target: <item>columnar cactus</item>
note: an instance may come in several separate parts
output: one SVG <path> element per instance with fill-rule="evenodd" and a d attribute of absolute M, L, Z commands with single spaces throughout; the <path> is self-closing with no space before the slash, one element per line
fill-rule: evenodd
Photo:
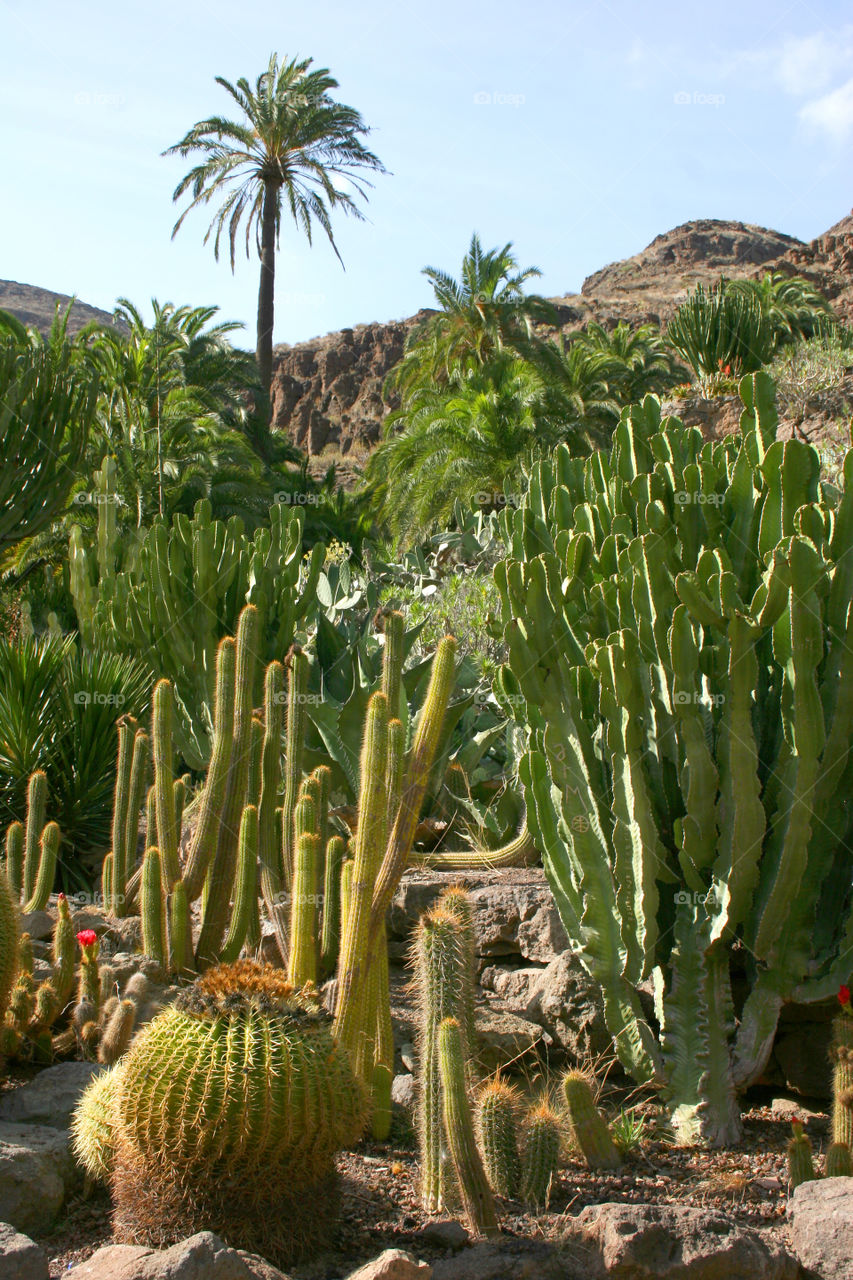
<path fill-rule="evenodd" d="M 321 973 L 325 978 L 334 972 L 338 958 L 341 924 L 341 876 L 343 863 L 346 855 L 346 843 L 341 836 L 332 836 L 326 846 L 321 943 Z"/>
<path fill-rule="evenodd" d="M 849 1154 L 853 1149 L 853 1012 L 849 987 L 841 986 L 839 993 L 840 1012 L 834 1018 L 831 1052 L 833 1067 L 833 1091 L 832 1134 L 834 1143 L 846 1145 Z"/>
<path fill-rule="evenodd" d="M 853 450 L 845 458 L 842 496 L 822 485 L 817 451 L 798 440 L 776 441 L 772 381 L 761 373 L 742 379 L 742 431 L 713 444 L 661 412 L 653 396 L 623 412 L 610 452 L 576 460 L 562 447 L 537 464 L 523 505 L 503 514 L 508 557 L 495 568 L 509 658 L 499 684 L 527 742 L 520 765 L 528 822 L 572 944 L 603 991 L 605 1016 L 619 1059 L 635 1079 L 659 1084 L 680 1140 L 719 1146 L 740 1140 L 738 1093 L 764 1071 L 783 1002 L 825 999 L 848 970 L 853 921 L 846 797 L 853 777 L 853 609 Z M 732 948 L 738 939 L 755 961 L 743 1010 L 735 1020 L 730 973 Z M 645 1015 L 639 991 L 651 978 L 658 994 L 656 1026 Z M 828 886 L 847 885 L 840 898 Z"/>
<path fill-rule="evenodd" d="M 27 811 L 25 824 L 14 822 L 7 829 L 5 847 L 5 869 L 8 885 L 16 901 L 25 912 L 43 910 L 47 904 L 54 882 L 60 842 L 60 831 L 55 823 L 46 824 L 47 797 L 48 787 L 46 774 L 38 769 L 30 776 L 27 792 Z"/>
<path fill-rule="evenodd" d="M 559 1115 L 544 1101 L 529 1110 L 525 1117 L 522 1129 L 522 1167 L 521 1198 L 538 1208 L 546 1206 L 553 1178 L 558 1168 L 560 1147 L 560 1126 Z"/>
<path fill-rule="evenodd" d="M 412 954 L 418 1014 L 417 1038 L 419 1085 L 417 1120 L 420 1153 L 421 1199 L 426 1212 L 435 1212 L 444 1207 L 446 1196 L 442 1155 L 444 1141 L 439 1063 L 439 1028 L 444 1018 L 453 1017 L 459 1025 L 465 1052 L 463 1062 L 466 1079 L 470 1072 L 471 1049 L 470 1021 L 472 973 L 470 936 L 458 914 L 440 904 L 421 917 L 416 931 Z"/>
<path fill-rule="evenodd" d="M 335 1199 L 334 1153 L 358 1137 L 365 1119 L 365 1101 L 344 1051 L 333 1039 L 329 1020 L 316 997 L 294 991 L 279 970 L 242 961 L 211 968 L 137 1036 L 119 1067 L 112 1116 L 115 1134 L 101 1143 L 116 1150 L 110 1162 L 116 1239 L 161 1246 L 201 1230 L 213 1230 L 232 1246 L 256 1252 L 285 1267 L 328 1236 Z"/>
<path fill-rule="evenodd" d="M 472 1113 L 467 1091 L 462 1028 L 456 1019 L 450 1017 L 442 1020 L 439 1029 L 439 1065 L 444 1129 L 467 1216 L 474 1231 L 487 1237 L 496 1237 L 499 1233 L 493 1198 L 476 1141 Z"/>
<path fill-rule="evenodd" d="M 296 987 L 317 981 L 317 914 L 316 869 L 319 853 L 319 837 L 309 830 L 298 835 L 294 863 L 290 925 L 290 949 L 288 974 L 290 982 Z"/>
<path fill-rule="evenodd" d="M 571 1134 L 588 1167 L 592 1169 L 615 1169 L 622 1163 L 620 1155 L 611 1137 L 607 1124 L 597 1108 L 589 1079 L 583 1072 L 571 1070 L 564 1076 L 562 1085 Z"/>
<path fill-rule="evenodd" d="M 18 971 L 19 921 L 17 907 L 5 872 L 0 868 L 0 1024 L 2 1024 Z"/>
<path fill-rule="evenodd" d="M 845 1142 L 833 1142 L 827 1149 L 825 1159 L 824 1176 L 828 1178 L 835 1177 L 848 1177 L 853 1176 L 853 1159 L 850 1148 Z"/>
<path fill-rule="evenodd" d="M 489 1184 L 495 1193 L 506 1198 L 513 1198 L 518 1194 L 521 1174 L 519 1151 L 519 1122 L 521 1103 L 519 1091 L 499 1076 L 487 1081 L 477 1094 L 476 1121 L 479 1144 Z"/>

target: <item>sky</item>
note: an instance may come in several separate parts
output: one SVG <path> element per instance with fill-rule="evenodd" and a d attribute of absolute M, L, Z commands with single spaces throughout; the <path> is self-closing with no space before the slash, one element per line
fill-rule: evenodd
<path fill-rule="evenodd" d="M 487 248 L 511 241 L 520 264 L 542 269 L 538 290 L 550 297 L 578 291 L 587 274 L 641 249 L 656 236 L 692 218 L 738 219 L 810 240 L 851 210 L 853 198 L 853 11 L 848 1 L 718 0 L 714 5 L 682 0 L 524 0 L 431 0 L 427 3 L 264 0 L 146 0 L 145 5 L 45 0 L 0 0 L 0 173 L 0 277 L 67 293 L 108 311 L 124 296 L 148 311 L 148 301 L 219 305 L 221 317 L 246 324 L 245 346 L 253 347 L 259 263 L 240 254 L 235 271 L 203 241 L 209 218 L 194 210 L 174 240 L 172 193 L 190 162 L 160 156 L 197 120 L 236 108 L 214 77 L 257 79 L 271 55 L 311 57 L 340 82 L 334 96 L 359 110 L 372 131 L 367 141 L 390 172 L 375 177 L 364 222 L 341 216 L 334 229 L 344 271 L 320 231 L 310 247 L 300 230 L 285 222 L 277 262 L 275 341 L 293 343 L 346 326 L 409 316 L 433 298 L 421 268 L 432 265 L 456 274 L 474 230 Z"/>

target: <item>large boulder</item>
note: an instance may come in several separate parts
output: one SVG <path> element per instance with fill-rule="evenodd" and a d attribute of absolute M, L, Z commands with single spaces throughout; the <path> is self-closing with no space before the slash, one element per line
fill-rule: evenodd
<path fill-rule="evenodd" d="M 853 1280 L 853 1178 L 839 1177 L 802 1183 L 795 1190 L 788 1206 L 792 1247 L 799 1260 L 808 1271 L 822 1280 Z"/>
<path fill-rule="evenodd" d="M 27 1236 L 20 1233 L 8 1223 L 0 1222 L 0 1275 L 5 1280 L 49 1280 L 49 1268 L 46 1256 L 40 1247 Z"/>
<path fill-rule="evenodd" d="M 350 1274 L 347 1280 L 431 1280 L 434 1271 L 427 1263 L 417 1260 L 411 1253 L 397 1249 L 387 1249 L 375 1259 L 365 1264 Z"/>
<path fill-rule="evenodd" d="M 497 1243 L 478 1243 L 455 1254 L 435 1262 L 433 1269 L 433 1280 L 586 1280 L 584 1272 L 575 1268 L 553 1245 L 541 1241 L 517 1240 L 506 1238 Z"/>
<path fill-rule="evenodd" d="M 10 1224 L 19 1231 L 38 1236 L 50 1231 L 57 1219 L 69 1189 L 80 1180 L 71 1154 L 68 1131 L 37 1125 L 0 1122 L 0 1220 Z"/>
<path fill-rule="evenodd" d="M 568 1226 L 564 1242 L 568 1254 L 583 1263 L 588 1280 L 796 1280 L 801 1273 L 797 1261 L 780 1248 L 766 1244 L 757 1234 L 719 1212 L 675 1205 L 633 1205 L 609 1203 L 586 1207 Z"/>
<path fill-rule="evenodd" d="M 19 1123 L 33 1123 L 57 1129 L 66 1129 L 70 1126 L 72 1114 L 81 1096 L 93 1077 L 104 1069 L 96 1063 L 69 1061 L 57 1064 L 42 1071 L 30 1082 L 0 1095 L 0 1121 Z"/>
<path fill-rule="evenodd" d="M 212 1232 L 201 1232 L 164 1250 L 153 1250 L 142 1246 L 122 1245 L 105 1246 L 67 1273 L 69 1280 L 180 1280 L 287 1280 L 283 1273 L 266 1261 L 254 1255 L 228 1247 Z"/>

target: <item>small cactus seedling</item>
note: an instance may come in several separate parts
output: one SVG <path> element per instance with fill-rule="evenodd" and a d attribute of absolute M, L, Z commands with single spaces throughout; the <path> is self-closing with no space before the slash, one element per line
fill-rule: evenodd
<path fill-rule="evenodd" d="M 792 1191 L 801 1184 L 807 1181 L 814 1180 L 817 1176 L 814 1168 L 811 1142 L 805 1133 L 801 1122 L 794 1120 L 792 1124 L 792 1135 L 787 1148 L 787 1163 L 789 1183 Z"/>

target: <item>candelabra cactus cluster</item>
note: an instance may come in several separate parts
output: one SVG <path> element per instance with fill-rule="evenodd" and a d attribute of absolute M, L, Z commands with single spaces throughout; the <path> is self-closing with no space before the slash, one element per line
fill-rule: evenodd
<path fill-rule="evenodd" d="M 208 1228 L 228 1242 L 288 1266 L 327 1236 L 336 1202 L 335 1152 L 360 1137 L 368 1103 L 345 1052 L 332 1035 L 331 1019 L 310 989 L 294 990 L 280 970 L 245 960 L 210 968 L 136 1037 L 130 1050 L 111 1075 L 96 1080 L 84 1096 L 74 1119 L 74 1144 L 79 1160 L 93 1176 L 110 1179 L 115 1206 L 114 1225 L 117 1239 L 159 1246 Z"/>
<path fill-rule="evenodd" d="M 235 631 L 239 614 L 247 603 L 256 606 L 259 615 L 256 642 L 258 658 L 285 653 L 299 624 L 315 608 L 317 583 L 325 552 L 321 543 L 312 550 L 307 569 L 303 567 L 301 510 L 277 505 L 271 508 L 269 525 L 248 538 L 238 516 L 225 521 L 212 519 L 210 501 L 197 502 L 192 518 L 179 513 L 170 523 L 157 517 L 119 567 L 119 541 L 115 526 L 115 465 L 109 458 L 95 479 L 99 492 L 97 545 L 89 547 L 79 526 L 72 528 L 69 545 L 70 582 L 81 635 L 89 646 L 100 644 L 140 656 L 157 675 L 171 679 L 178 694 L 174 730 L 179 751 L 190 769 L 205 767 L 212 751 L 216 656 L 220 636 Z M 259 689 L 251 688 L 251 706 Z"/>
<path fill-rule="evenodd" d="M 43 771 L 37 770 L 30 776 L 27 793 L 26 823 L 12 822 L 7 829 L 5 847 L 5 867 L 9 885 L 22 910 L 28 913 L 44 909 L 52 892 L 58 859 L 61 832 L 56 822 L 46 822 L 48 791 L 47 777 Z"/>
<path fill-rule="evenodd" d="M 536 466 L 525 502 L 502 517 L 509 558 L 496 567 L 509 659 L 499 683 L 527 741 L 520 767 L 529 823 L 572 945 L 603 991 L 606 1020 L 621 1062 L 636 1079 L 660 1084 L 679 1138 L 718 1146 L 738 1141 L 742 1130 L 736 1094 L 761 1074 L 770 1052 L 782 1003 L 823 999 L 837 989 L 853 943 L 850 788 L 853 777 L 853 574 L 853 450 L 846 456 L 841 497 L 821 483 L 819 454 L 800 440 L 776 441 L 773 381 L 760 373 L 743 378 L 741 432 L 714 443 L 661 412 L 654 396 L 624 411 L 609 452 L 578 460 L 562 447 Z M 731 947 L 741 944 L 748 959 L 746 1002 L 736 1024 L 730 982 Z M 657 1028 L 646 1019 L 639 987 L 651 978 L 656 986 Z"/>

